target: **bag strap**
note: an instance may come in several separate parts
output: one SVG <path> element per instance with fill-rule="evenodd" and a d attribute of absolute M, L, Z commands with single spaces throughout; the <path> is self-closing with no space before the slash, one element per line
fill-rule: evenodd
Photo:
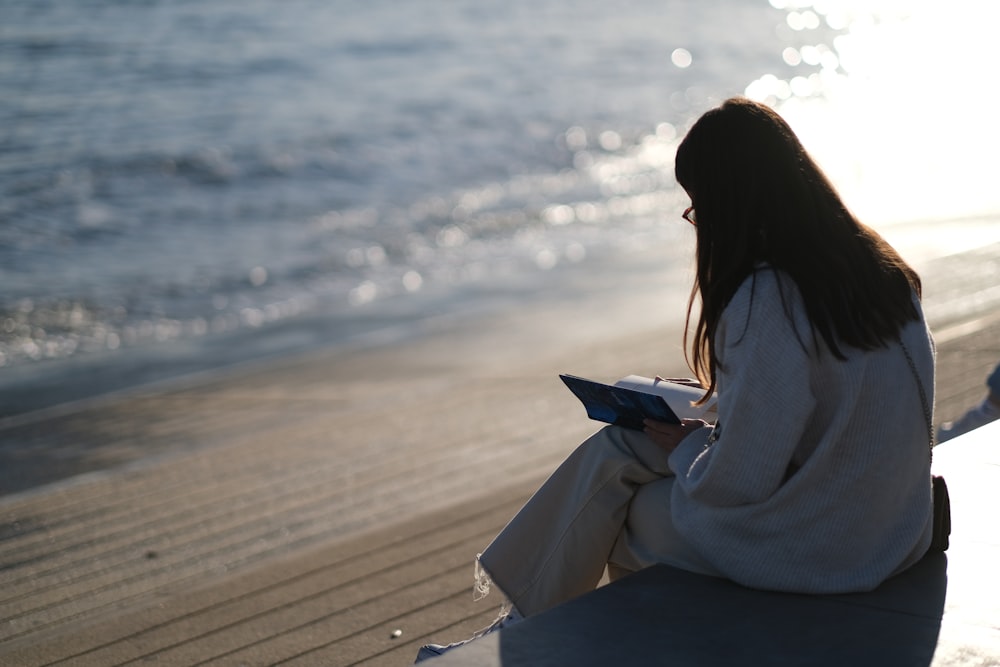
<path fill-rule="evenodd" d="M 926 426 L 928 431 L 929 448 L 933 451 L 934 443 L 934 438 L 933 421 L 928 399 L 914 362 L 906 346 L 903 342 L 901 337 L 898 337 L 898 341 L 902 349 L 914 378 L 917 386 L 924 414 Z"/>

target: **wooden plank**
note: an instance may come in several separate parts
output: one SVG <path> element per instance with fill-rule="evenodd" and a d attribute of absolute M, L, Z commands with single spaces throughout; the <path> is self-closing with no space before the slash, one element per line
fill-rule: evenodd
<path fill-rule="evenodd" d="M 155 657 L 171 664 L 195 664 L 207 655 L 235 650 L 269 636 L 286 634 L 321 619 L 345 635 L 344 619 L 350 619 L 352 632 L 364 631 L 364 619 L 384 619 L 398 613 L 401 602 L 395 592 L 414 588 L 413 582 L 431 578 L 418 592 L 407 594 L 412 604 L 419 599 L 422 604 L 463 591 L 471 601 L 472 559 L 520 505 L 537 481 L 508 489 L 504 493 L 430 514 L 416 521 L 384 528 L 354 539 L 269 563 L 264 567 L 195 591 L 182 591 L 96 624 L 81 623 L 22 642 L 19 650 L 5 654 L 17 664 L 26 666 L 59 663 L 110 665 L 124 660 Z M 367 615 L 359 615 L 360 605 L 367 605 Z"/>

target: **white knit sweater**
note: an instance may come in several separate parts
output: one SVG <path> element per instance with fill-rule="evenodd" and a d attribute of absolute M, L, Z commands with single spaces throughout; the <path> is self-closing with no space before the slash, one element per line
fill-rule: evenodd
<path fill-rule="evenodd" d="M 708 426 L 687 436 L 668 461 L 677 478 L 672 494 L 672 518 L 678 530 L 704 558 L 732 580 L 754 588 L 807 593 L 834 593 L 870 590 L 895 573 L 917 562 L 930 543 L 932 510 L 927 425 L 914 376 L 899 343 L 867 353 L 841 345 L 846 361 L 838 360 L 811 331 L 799 291 L 788 276 L 765 267 L 746 280 L 725 309 L 717 330 L 719 430 L 715 437 Z M 922 318 L 904 327 L 901 336 L 915 363 L 928 398 L 933 406 L 934 352 L 928 329 Z"/>

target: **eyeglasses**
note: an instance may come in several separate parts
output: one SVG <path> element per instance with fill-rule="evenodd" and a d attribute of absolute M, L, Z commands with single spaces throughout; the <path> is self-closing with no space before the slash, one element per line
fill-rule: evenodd
<path fill-rule="evenodd" d="M 689 206 L 682 214 L 682 218 L 696 227 L 697 223 L 694 206 Z"/>

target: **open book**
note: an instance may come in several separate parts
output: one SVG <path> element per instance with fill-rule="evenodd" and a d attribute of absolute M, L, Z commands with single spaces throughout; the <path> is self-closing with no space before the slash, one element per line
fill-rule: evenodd
<path fill-rule="evenodd" d="M 657 380 L 636 375 L 630 375 L 611 385 L 563 373 L 560 377 L 570 390 L 580 399 L 591 419 L 635 429 L 642 430 L 644 418 L 678 424 L 683 418 L 714 420 L 716 397 L 712 396 L 706 404 L 699 406 L 692 405 L 704 395 L 704 389 L 665 380 Z"/>

